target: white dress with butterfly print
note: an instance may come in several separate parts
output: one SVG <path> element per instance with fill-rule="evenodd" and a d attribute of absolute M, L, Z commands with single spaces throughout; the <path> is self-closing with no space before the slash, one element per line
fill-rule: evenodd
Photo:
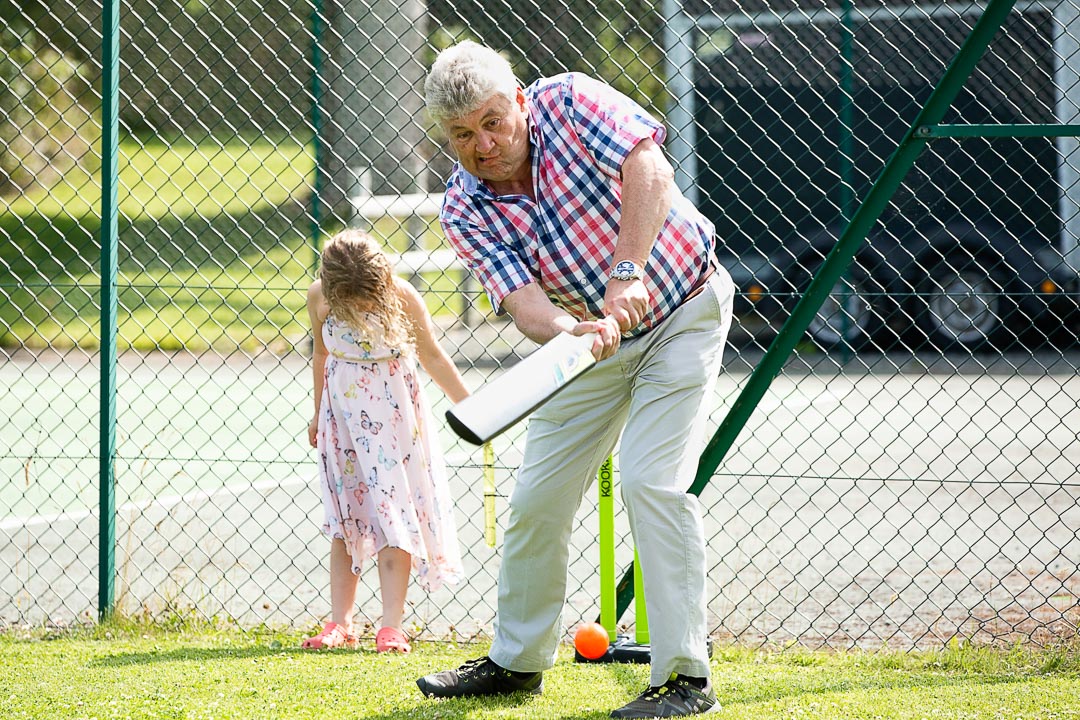
<path fill-rule="evenodd" d="M 447 475 L 437 433 L 414 358 L 385 347 L 374 347 L 330 316 L 321 328 L 328 353 L 318 426 L 318 449 L 325 520 L 323 533 L 343 540 L 351 556 L 353 571 L 359 574 L 362 562 L 388 546 L 409 551 L 419 583 L 430 591 L 461 578 L 462 566 Z"/>

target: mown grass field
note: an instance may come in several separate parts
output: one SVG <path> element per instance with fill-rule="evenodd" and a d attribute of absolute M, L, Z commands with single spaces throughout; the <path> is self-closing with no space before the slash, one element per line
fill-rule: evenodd
<path fill-rule="evenodd" d="M 314 180 L 313 144 L 289 138 L 281 140 L 232 138 L 224 143 L 209 139 L 199 143 L 125 137 L 121 141 L 119 167 L 118 344 L 121 349 L 260 350 L 286 351 L 307 335 L 304 295 L 317 263 L 310 213 L 310 195 Z M 81 168 L 69 173 L 49 190 L 0 201 L 0 315 L 0 346 L 97 347 L 100 337 L 100 293 L 101 173 Z M 456 308 L 456 278 L 424 277 L 432 284 L 426 296 L 434 313 L 449 312 Z M 389 249 L 403 250 L 407 239 L 397 220 L 383 220 L 374 229 Z M 421 241 L 428 248 L 439 246 L 442 236 L 434 226 Z"/>
<path fill-rule="evenodd" d="M 316 654 L 298 649 L 301 633 L 111 622 L 75 631 L 7 630 L 0 633 L 0 718 L 430 718 L 600 718 L 638 693 L 647 682 L 647 665 L 584 665 L 573 663 L 571 648 L 562 647 L 556 667 L 546 673 L 543 696 L 439 701 L 422 698 L 413 682 L 417 676 L 453 666 L 487 651 L 485 644 L 421 643 L 407 656 L 378 656 L 369 637 L 363 649 Z M 987 649 L 954 644 L 939 652 L 824 652 L 717 648 L 711 669 L 722 709 L 716 718 L 855 718 L 1060 719 L 1080 717 L 1080 649 L 1075 645 L 1044 649 Z"/>

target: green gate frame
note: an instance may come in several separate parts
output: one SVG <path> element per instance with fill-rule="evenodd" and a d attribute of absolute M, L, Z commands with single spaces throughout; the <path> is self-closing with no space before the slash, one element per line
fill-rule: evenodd
<path fill-rule="evenodd" d="M 941 125 L 941 121 L 1015 4 L 1016 0 L 990 0 L 930 96 L 852 217 L 817 273 L 772 342 L 702 454 L 695 479 L 688 492 L 698 496 L 708 484 L 773 380 L 783 367 L 832 289 L 849 267 L 856 252 L 929 141 L 942 138 L 1058 137 L 1080 137 L 1080 125 L 1033 124 L 1025 125 Z M 634 566 L 633 562 L 617 584 L 617 619 L 622 617 L 634 596 L 633 582 Z"/>
<path fill-rule="evenodd" d="M 929 141 L 941 138 L 1043 137 L 1080 136 L 1080 125 L 943 125 L 939 124 L 1017 0 L 991 0 L 863 201 L 763 357 L 702 454 L 696 476 L 688 492 L 700 496 L 772 382 L 782 368 L 834 286 L 849 267 L 856 251 Z M 101 289 L 99 507 L 99 576 L 98 611 L 101 618 L 112 611 L 114 602 L 116 547 L 115 504 L 117 312 L 119 48 L 120 0 L 104 0 L 102 11 L 102 172 Z M 617 585 L 616 619 L 621 618 L 633 599 L 633 562 Z M 318 43 L 318 4 L 313 18 Z M 313 61 L 317 69 L 321 61 L 316 47 Z M 317 224 L 318 206 L 313 210 Z"/>
<path fill-rule="evenodd" d="M 98 612 L 101 619 L 112 611 L 114 602 L 116 533 L 115 516 L 116 394 L 118 311 L 117 289 L 118 267 L 118 172 L 120 0 L 105 0 L 102 10 L 102 128 L 100 274 L 100 340 L 99 483 L 99 569 Z"/>

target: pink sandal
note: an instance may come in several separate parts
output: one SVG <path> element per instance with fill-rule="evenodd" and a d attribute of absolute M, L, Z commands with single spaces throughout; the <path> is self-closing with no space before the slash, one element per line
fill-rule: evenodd
<path fill-rule="evenodd" d="M 380 653 L 395 651 L 404 654 L 411 652 L 411 647 L 406 636 L 401 631 L 396 628 L 390 627 L 383 627 L 376 634 L 376 651 Z"/>
<path fill-rule="evenodd" d="M 320 633 L 303 641 L 301 648 L 318 650 L 342 648 L 355 649 L 359 645 L 358 637 L 346 631 L 344 626 L 331 622 L 325 624 Z"/>

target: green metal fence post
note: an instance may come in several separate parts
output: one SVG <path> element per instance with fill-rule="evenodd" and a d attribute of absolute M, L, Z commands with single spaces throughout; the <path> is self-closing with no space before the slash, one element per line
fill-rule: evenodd
<path fill-rule="evenodd" d="M 853 129 L 854 125 L 854 32 L 852 16 L 853 10 L 853 0 L 843 0 L 841 15 L 840 63 L 838 80 L 839 102 L 838 122 L 839 126 L 839 205 L 841 224 L 851 221 L 854 205 L 854 173 L 853 169 L 854 147 Z M 848 337 L 851 323 L 847 309 L 851 290 L 845 282 L 841 293 L 840 342 L 843 362 L 848 363 L 854 354 Z"/>
<path fill-rule="evenodd" d="M 923 127 L 938 125 L 1017 0 L 991 0 L 974 26 L 920 112 L 904 136 L 816 275 L 769 347 L 702 454 L 696 477 L 688 492 L 695 495 L 700 495 L 772 382 L 781 369 L 833 287 L 851 263 L 856 251 L 880 216 L 928 141 L 929 134 Z M 633 597 L 633 565 L 625 573 L 618 586 L 617 616 L 622 616 Z"/>
<path fill-rule="evenodd" d="M 839 100 L 838 122 L 839 169 L 839 205 L 840 217 L 843 223 L 849 222 L 852 216 L 855 201 L 853 161 L 854 155 L 854 140 L 853 135 L 855 110 L 854 105 L 854 50 L 853 5 L 852 0 L 843 0 L 841 18 L 840 62 L 838 82 Z"/>
<path fill-rule="evenodd" d="M 102 82 L 101 253 L 100 434 L 99 469 L 99 584 L 98 607 L 99 618 L 106 615 L 113 609 L 115 570 L 115 477 L 117 325 L 118 180 L 119 46 L 119 0 L 106 0 L 103 5 Z"/>
<path fill-rule="evenodd" d="M 314 0 L 311 18 L 312 30 L 312 113 L 314 168 L 314 175 L 311 210 L 312 275 L 317 271 L 319 252 L 319 241 L 321 228 L 320 205 L 323 186 L 323 177 L 321 144 L 322 140 L 322 67 L 323 62 L 321 45 L 322 27 L 322 0 Z"/>

